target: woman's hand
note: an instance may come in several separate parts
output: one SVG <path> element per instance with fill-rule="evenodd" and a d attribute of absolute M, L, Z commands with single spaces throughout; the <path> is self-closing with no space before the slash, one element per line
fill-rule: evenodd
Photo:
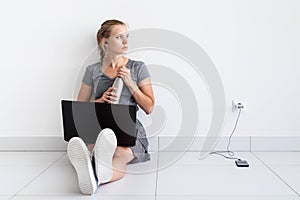
<path fill-rule="evenodd" d="M 124 66 L 120 67 L 117 71 L 117 76 L 121 78 L 122 78 L 123 81 L 126 86 L 127 86 L 131 93 L 134 93 L 137 89 L 138 91 L 138 87 L 134 82 L 131 77 L 130 70 Z"/>
<path fill-rule="evenodd" d="M 117 89 L 113 87 L 109 87 L 103 94 L 101 98 L 96 99 L 94 102 L 98 102 L 103 103 L 105 102 L 111 104 L 113 100 L 116 100 L 117 99 L 117 95 L 113 92 Z"/>
<path fill-rule="evenodd" d="M 132 78 L 131 80 L 130 70 L 124 66 L 123 66 L 119 68 L 118 68 L 117 72 L 117 76 L 121 78 L 122 78 L 122 79 L 127 86 L 128 86 L 133 83 Z"/>

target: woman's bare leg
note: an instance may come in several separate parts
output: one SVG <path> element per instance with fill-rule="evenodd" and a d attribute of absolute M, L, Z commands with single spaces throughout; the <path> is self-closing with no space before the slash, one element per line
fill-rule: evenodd
<path fill-rule="evenodd" d="M 87 144 L 87 147 L 90 153 L 90 157 L 92 160 L 92 154 L 95 144 Z"/>
<path fill-rule="evenodd" d="M 115 181 L 124 177 L 126 170 L 127 163 L 134 159 L 134 156 L 132 150 L 128 147 L 124 147 L 118 146 L 115 151 L 113 158 L 112 164 L 113 166 L 113 175 L 111 180 L 110 181 L 110 182 Z"/>

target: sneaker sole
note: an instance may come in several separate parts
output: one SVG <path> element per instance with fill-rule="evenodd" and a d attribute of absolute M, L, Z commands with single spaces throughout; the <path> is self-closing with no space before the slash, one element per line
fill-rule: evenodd
<path fill-rule="evenodd" d="M 78 180 L 80 191 L 84 194 L 90 195 L 92 194 L 96 191 L 97 187 L 96 181 L 94 175 L 94 174 L 89 155 L 88 150 L 85 144 L 81 139 L 73 137 L 70 141 L 69 141 L 67 150 L 69 159 L 75 169 L 77 173 Z"/>
<path fill-rule="evenodd" d="M 112 167 L 112 159 L 117 145 L 117 141 L 116 137 L 114 133 L 111 129 L 103 129 L 100 133 L 98 137 L 96 142 L 94 151 L 95 161 L 96 165 L 95 166 L 98 179 L 99 183 L 105 183 L 110 181 L 112 177 L 113 168 Z"/>

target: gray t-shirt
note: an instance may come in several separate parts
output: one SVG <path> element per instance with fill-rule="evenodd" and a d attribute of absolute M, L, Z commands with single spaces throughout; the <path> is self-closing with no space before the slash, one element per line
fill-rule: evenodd
<path fill-rule="evenodd" d="M 93 95 L 95 99 L 100 98 L 107 89 L 112 86 L 115 79 L 116 78 L 111 78 L 104 74 L 101 68 L 101 64 L 102 63 L 98 62 L 87 67 L 84 75 L 82 81 L 93 88 Z M 130 71 L 131 77 L 135 84 L 137 85 L 143 80 L 146 78 L 150 77 L 150 74 L 148 69 L 144 62 L 140 61 L 136 61 L 129 59 L 127 64 L 126 65 L 126 69 L 127 67 Z M 134 105 L 136 105 L 136 102 L 132 96 L 127 86 L 124 83 L 124 85 L 119 102 L 119 104 Z"/>

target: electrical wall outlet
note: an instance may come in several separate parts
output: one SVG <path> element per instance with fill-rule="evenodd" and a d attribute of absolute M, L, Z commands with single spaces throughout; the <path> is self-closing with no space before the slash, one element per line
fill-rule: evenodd
<path fill-rule="evenodd" d="M 232 112 L 236 111 L 236 110 L 240 109 L 244 110 L 245 108 L 245 102 L 238 100 L 232 100 Z"/>

